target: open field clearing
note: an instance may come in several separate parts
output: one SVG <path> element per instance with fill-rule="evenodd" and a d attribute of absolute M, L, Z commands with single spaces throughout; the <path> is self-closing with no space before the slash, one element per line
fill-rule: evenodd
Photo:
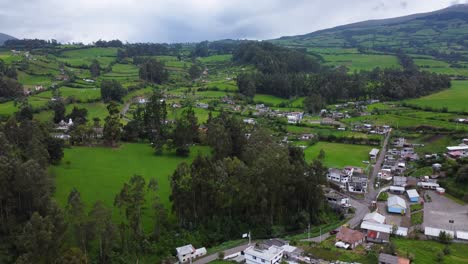
<path fill-rule="evenodd" d="M 206 154 L 210 151 L 205 147 L 192 147 L 190 158 L 182 158 L 178 157 L 173 153 L 167 153 L 161 156 L 155 156 L 152 148 L 147 144 L 123 144 L 117 149 L 101 147 L 75 147 L 65 150 L 65 155 L 60 165 L 51 167 L 50 170 L 55 177 L 56 187 L 55 197 L 61 206 L 65 206 L 69 192 L 74 188 L 80 191 L 83 201 L 87 206 L 91 206 L 94 202 L 99 200 L 104 202 L 108 207 L 113 207 L 114 197 L 128 180 L 134 175 L 140 175 L 144 177 L 147 182 L 152 178 L 156 178 L 159 187 L 157 192 L 162 203 L 168 208 L 170 208 L 170 203 L 169 199 L 170 191 L 170 185 L 169 178 L 179 163 L 186 161 L 190 161 L 199 153 Z M 114 217 L 118 214 L 117 210 L 114 210 Z M 147 201 L 148 209 L 150 206 L 150 201 Z"/>
<path fill-rule="evenodd" d="M 414 254 L 415 258 L 413 263 L 418 264 L 433 263 L 437 263 L 437 254 L 444 249 L 445 245 L 435 241 L 419 240 L 411 240 L 405 239 L 395 238 L 391 240 L 396 246 L 399 253 L 404 256 L 408 253 Z M 443 263 L 458 264 L 468 263 L 468 244 L 453 243 L 449 246 L 452 254 L 444 256 L 444 260 Z"/>
<path fill-rule="evenodd" d="M 310 162 L 314 159 L 316 159 L 319 154 L 321 149 L 325 150 L 325 155 L 324 164 L 328 167 L 336 167 L 341 168 L 347 166 L 355 166 L 362 167 L 366 165 L 361 162 L 369 159 L 369 153 L 372 148 L 371 146 L 359 145 L 346 144 L 323 142 L 319 142 L 314 145 L 309 147 L 304 150 L 306 161 Z"/>
<path fill-rule="evenodd" d="M 384 68 L 400 68 L 397 57 L 390 55 L 385 55 L 363 54 L 345 54 L 333 55 L 321 54 L 324 58 L 327 64 L 337 66 L 346 66 L 350 72 L 364 70 L 371 70 L 377 67 Z"/>
<path fill-rule="evenodd" d="M 468 81 L 452 81 L 452 87 L 446 90 L 417 99 L 407 100 L 406 103 L 417 105 L 423 107 L 427 106 L 431 107 L 435 109 L 440 109 L 444 107 L 447 107 L 449 111 L 468 111 Z"/>

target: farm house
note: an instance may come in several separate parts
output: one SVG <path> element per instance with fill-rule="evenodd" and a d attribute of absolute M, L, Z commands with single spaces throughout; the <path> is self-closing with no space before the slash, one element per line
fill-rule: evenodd
<path fill-rule="evenodd" d="M 407 209 L 406 203 L 405 200 L 397 196 L 392 196 L 388 198 L 387 203 L 387 207 L 388 212 L 392 213 L 405 214 Z"/>
<path fill-rule="evenodd" d="M 412 189 L 406 191 L 409 199 L 411 203 L 412 202 L 418 202 L 419 200 L 419 195 L 417 191 L 418 190 Z"/>

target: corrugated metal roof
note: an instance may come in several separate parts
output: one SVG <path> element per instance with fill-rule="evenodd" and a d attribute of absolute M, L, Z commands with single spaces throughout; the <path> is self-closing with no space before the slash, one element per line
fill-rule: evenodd
<path fill-rule="evenodd" d="M 361 228 L 363 229 L 375 231 L 379 232 L 388 233 L 388 234 L 392 233 L 392 229 L 393 229 L 392 225 L 376 223 L 367 221 L 363 221 L 361 224 Z M 408 232 L 408 228 L 402 227 L 398 227 L 396 234 L 402 236 L 407 236 Z"/>
<path fill-rule="evenodd" d="M 397 196 L 392 196 L 388 198 L 387 202 L 389 207 L 399 207 L 405 209 L 407 208 L 406 203 L 403 199 Z"/>
<path fill-rule="evenodd" d="M 366 214 L 364 218 L 362 219 L 365 221 L 371 221 L 382 224 L 385 222 L 385 216 L 382 215 L 376 212 L 374 212 Z"/>
<path fill-rule="evenodd" d="M 453 237 L 455 237 L 455 232 L 453 231 L 447 230 L 436 228 L 429 227 L 425 227 L 425 229 L 424 234 L 429 236 L 438 237 L 441 231 L 444 231 L 449 234 Z"/>
<path fill-rule="evenodd" d="M 417 191 L 418 190 L 412 189 L 408 190 L 407 191 L 408 197 L 412 198 L 416 198 L 420 196 L 419 195 Z"/>
<path fill-rule="evenodd" d="M 468 240 L 468 232 L 464 231 L 456 231 L 456 235 L 458 239 Z"/>

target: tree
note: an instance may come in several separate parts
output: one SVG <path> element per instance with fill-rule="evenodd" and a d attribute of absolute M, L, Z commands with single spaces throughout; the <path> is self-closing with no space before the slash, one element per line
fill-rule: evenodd
<path fill-rule="evenodd" d="M 325 151 L 322 149 L 320 149 L 320 151 L 317 157 L 317 159 L 322 160 L 325 158 Z"/>
<path fill-rule="evenodd" d="M 113 101 L 111 100 L 121 102 L 122 98 L 126 93 L 126 89 L 124 89 L 120 83 L 116 80 L 103 80 L 101 83 L 101 98 L 106 102 Z"/>
<path fill-rule="evenodd" d="M 189 146 L 198 138 L 198 120 L 192 108 L 187 108 L 189 109 L 184 110 L 180 118 L 176 121 L 176 125 L 172 137 L 173 141 L 173 145 L 176 149 L 176 154 L 180 156 L 188 156 L 190 152 Z"/>
<path fill-rule="evenodd" d="M 62 158 L 63 158 L 64 154 L 63 150 L 64 144 L 63 140 L 52 137 L 48 137 L 46 141 L 47 145 L 47 150 L 49 154 L 49 162 L 52 164 L 58 164 Z"/>
<path fill-rule="evenodd" d="M 245 73 L 237 76 L 237 84 L 239 88 L 239 92 L 244 95 L 250 98 L 254 97 L 256 92 L 255 81 L 255 77 L 251 74 L 245 74 Z"/>
<path fill-rule="evenodd" d="M 167 143 L 168 135 L 167 114 L 166 103 L 162 96 L 161 92 L 155 91 L 150 98 L 146 106 L 143 116 L 143 121 L 148 138 L 152 144 L 157 154 L 161 154 L 166 143 Z"/>
<path fill-rule="evenodd" d="M 139 72 L 140 78 L 146 81 L 155 83 L 160 84 L 164 82 L 168 79 L 169 75 L 168 71 L 165 68 L 163 63 L 158 61 L 155 59 L 150 59 L 141 64 Z"/>
<path fill-rule="evenodd" d="M 112 221 L 112 213 L 110 209 L 106 208 L 104 204 L 100 201 L 97 201 L 93 206 L 89 214 L 89 218 L 91 223 L 95 230 L 96 237 L 98 238 L 99 252 L 99 263 L 110 263 L 110 259 L 113 245 L 115 237 L 115 227 Z"/>
<path fill-rule="evenodd" d="M 107 108 L 109 115 L 106 117 L 104 126 L 103 131 L 103 137 L 106 142 L 109 146 L 115 146 L 118 141 L 120 140 L 121 134 L 121 128 L 122 126 L 120 122 L 120 111 L 119 111 L 117 103 L 116 103 L 112 101 L 108 104 Z"/>
<path fill-rule="evenodd" d="M 322 96 L 316 93 L 309 96 L 304 99 L 304 107 L 306 112 L 311 113 L 316 113 L 318 112 L 326 106 L 325 102 L 322 97 Z"/>
<path fill-rule="evenodd" d="M 81 196 L 79 192 L 74 188 L 70 193 L 68 197 L 67 208 L 68 217 L 68 221 L 73 229 L 75 238 L 84 254 L 87 259 L 87 250 L 89 243 L 92 239 L 93 234 L 91 226 L 89 222 L 85 213 L 85 208 L 83 203 L 81 200 Z"/>
<path fill-rule="evenodd" d="M 190 67 L 189 72 L 189 74 L 191 79 L 194 80 L 200 77 L 202 73 L 202 69 L 199 65 L 195 64 L 194 64 Z"/>
<path fill-rule="evenodd" d="M 446 244 L 450 244 L 452 242 L 453 238 L 450 234 L 444 231 L 440 231 L 438 238 L 441 243 Z"/>
<path fill-rule="evenodd" d="M 19 121 L 28 120 L 32 120 L 33 118 L 33 109 L 31 105 L 27 103 L 23 103 L 20 109 L 20 111 L 16 112 L 16 119 Z"/>
<path fill-rule="evenodd" d="M 72 119 L 73 123 L 77 125 L 84 124 L 88 121 L 87 120 L 88 110 L 85 108 L 79 108 L 75 106 L 74 106 L 70 114 L 66 116 L 66 119 Z"/>
<path fill-rule="evenodd" d="M 97 60 L 93 60 L 90 66 L 90 70 L 91 76 L 94 78 L 98 78 L 96 77 L 100 76 L 100 72 L 101 68 L 99 62 Z"/>
<path fill-rule="evenodd" d="M 57 100 L 52 102 L 52 107 L 51 107 L 54 112 L 54 116 L 53 119 L 54 123 L 58 123 L 63 120 L 65 120 L 65 116 L 66 108 L 64 102 L 61 100 Z"/>

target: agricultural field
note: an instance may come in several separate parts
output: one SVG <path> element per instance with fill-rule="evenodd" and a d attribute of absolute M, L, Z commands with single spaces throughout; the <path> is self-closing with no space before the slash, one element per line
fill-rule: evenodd
<path fill-rule="evenodd" d="M 349 72 L 357 71 L 366 70 L 370 71 L 377 67 L 384 68 L 399 68 L 401 67 L 396 57 L 392 55 L 368 54 L 361 54 L 352 53 L 348 54 L 335 54 L 331 55 L 327 54 L 320 54 L 325 60 L 325 64 L 336 66 L 346 66 L 349 70 Z"/>
<path fill-rule="evenodd" d="M 420 98 L 405 101 L 406 103 L 415 105 L 423 107 L 429 106 L 435 109 L 441 109 L 447 107 L 449 111 L 468 111 L 468 106 L 467 102 L 468 94 L 468 81 L 452 81 L 452 87 L 446 90 Z"/>
<path fill-rule="evenodd" d="M 324 150 L 325 154 L 324 163 L 327 167 L 333 167 L 342 168 L 346 166 L 355 166 L 362 167 L 364 166 L 363 161 L 369 160 L 369 153 L 372 148 L 371 146 L 334 143 L 323 142 L 318 142 L 312 146 L 308 147 L 304 150 L 306 160 L 309 162 L 318 157 L 320 150 Z"/>
<path fill-rule="evenodd" d="M 435 241 L 425 240 L 411 240 L 399 238 L 395 238 L 391 240 L 396 246 L 398 251 L 402 256 L 406 256 L 408 254 L 413 254 L 415 257 L 413 263 L 418 264 L 433 263 L 437 263 L 437 255 L 444 250 L 445 245 Z M 453 243 L 447 247 L 449 247 L 451 252 L 450 254 L 443 257 L 443 263 L 460 264 L 467 263 L 468 257 L 468 245 L 460 243 Z"/>
<path fill-rule="evenodd" d="M 117 48 L 100 48 L 94 47 L 96 48 L 86 48 L 66 50 L 62 51 L 60 55 L 56 60 L 63 62 L 69 66 L 74 67 L 89 66 L 94 59 L 95 59 L 100 63 L 102 67 L 107 67 L 111 62 L 115 61 L 117 54 Z"/>
<path fill-rule="evenodd" d="M 65 150 L 65 155 L 60 165 L 50 167 L 50 172 L 54 175 L 57 188 L 54 196 L 60 205 L 65 206 L 69 192 L 74 188 L 80 191 L 83 201 L 87 206 L 91 206 L 94 202 L 99 200 L 105 203 L 108 207 L 113 207 L 114 196 L 119 192 L 125 182 L 126 182 L 134 175 L 140 175 L 144 177 L 147 182 L 152 178 L 157 179 L 159 188 L 158 193 L 161 201 L 169 210 L 170 206 L 169 196 L 170 194 L 170 185 L 169 178 L 179 163 L 186 161 L 191 161 L 198 153 L 205 154 L 209 153 L 208 147 L 192 147 L 190 158 L 181 158 L 176 156 L 171 152 L 160 156 L 156 156 L 152 148 L 146 144 L 122 144 L 119 148 L 115 149 L 103 147 L 75 147 Z M 118 213 L 114 211 L 114 217 Z M 148 208 L 150 205 L 150 201 L 148 201 Z"/>
<path fill-rule="evenodd" d="M 415 59 L 414 61 L 416 65 L 417 65 L 423 70 L 424 70 L 441 74 L 446 74 L 452 76 L 468 76 L 468 68 L 460 68 L 452 67 L 448 62 L 432 59 Z"/>

